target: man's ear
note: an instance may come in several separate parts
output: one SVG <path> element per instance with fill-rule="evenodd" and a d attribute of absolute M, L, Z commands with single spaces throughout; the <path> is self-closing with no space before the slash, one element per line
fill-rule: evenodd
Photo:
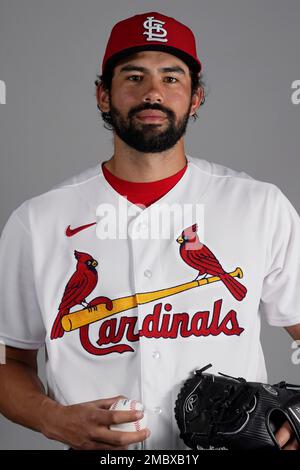
<path fill-rule="evenodd" d="M 193 93 L 192 98 L 191 104 L 190 115 L 191 116 L 196 112 L 204 101 L 204 90 L 202 86 L 199 86 L 195 92 Z"/>
<path fill-rule="evenodd" d="M 101 110 L 103 112 L 109 112 L 110 110 L 110 104 L 109 91 L 106 89 L 104 87 L 102 83 L 99 83 L 97 86 L 96 91 L 96 95 L 98 106 Z"/>

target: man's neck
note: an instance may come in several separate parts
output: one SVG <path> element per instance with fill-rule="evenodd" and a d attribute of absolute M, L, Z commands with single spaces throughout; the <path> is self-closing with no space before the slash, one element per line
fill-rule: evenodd
<path fill-rule="evenodd" d="M 123 143 L 119 139 L 115 139 L 115 151 L 113 156 L 105 163 L 105 167 L 115 176 L 122 179 L 133 182 L 148 182 L 160 180 L 168 177 L 180 171 L 186 164 L 186 158 L 182 139 L 172 148 L 166 151 L 159 153 L 151 153 L 153 154 L 139 152 Z"/>

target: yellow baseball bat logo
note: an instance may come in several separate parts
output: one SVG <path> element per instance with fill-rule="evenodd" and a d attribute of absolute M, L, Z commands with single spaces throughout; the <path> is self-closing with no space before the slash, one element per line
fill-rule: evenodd
<path fill-rule="evenodd" d="M 75 330 L 86 325 L 88 325 L 103 319 L 136 307 L 139 305 L 144 304 L 171 296 L 188 290 L 197 287 L 220 281 L 220 276 L 211 276 L 211 277 L 182 284 L 168 288 L 151 292 L 141 293 L 119 298 L 112 300 L 113 308 L 109 311 L 103 303 L 92 307 L 83 309 L 66 315 L 61 319 L 63 328 L 67 332 Z M 236 270 L 228 274 L 234 277 L 238 277 L 240 280 L 243 276 L 243 273 L 240 267 L 237 267 Z"/>

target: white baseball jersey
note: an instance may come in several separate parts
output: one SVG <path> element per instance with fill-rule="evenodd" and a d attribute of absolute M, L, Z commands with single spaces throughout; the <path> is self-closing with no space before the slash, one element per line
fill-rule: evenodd
<path fill-rule="evenodd" d="M 278 187 L 213 163 L 187 156 L 188 167 L 180 181 L 161 199 L 145 209 L 131 203 L 117 193 L 104 178 L 100 164 L 45 193 L 26 201 L 12 213 L 3 231 L 0 246 L 0 339 L 9 346 L 26 349 L 36 349 L 46 345 L 46 367 L 49 396 L 66 405 L 120 395 L 142 402 L 147 410 L 151 436 L 143 444 L 143 449 L 185 449 L 174 416 L 174 404 L 181 385 L 194 370 L 212 362 L 211 373 L 221 372 L 251 380 L 267 381 L 264 357 L 260 341 L 261 316 L 265 316 L 269 324 L 283 327 L 300 323 L 300 223 L 298 213 Z M 187 244 L 194 240 L 194 248 L 187 250 Z M 162 227 L 170 229 L 168 234 L 159 231 Z M 141 443 L 129 448 L 142 448 Z"/>

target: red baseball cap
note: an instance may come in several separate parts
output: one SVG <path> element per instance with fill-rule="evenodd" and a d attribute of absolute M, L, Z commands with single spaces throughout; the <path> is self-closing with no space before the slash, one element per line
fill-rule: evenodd
<path fill-rule="evenodd" d="M 106 68 L 114 66 L 116 62 L 128 55 L 144 50 L 152 50 L 163 51 L 175 55 L 183 61 L 193 70 L 199 73 L 202 67 L 197 55 L 195 38 L 193 33 L 190 28 L 171 17 L 162 14 L 158 12 L 145 12 L 120 21 L 112 29 L 106 48 L 102 64 L 102 74 Z"/>

